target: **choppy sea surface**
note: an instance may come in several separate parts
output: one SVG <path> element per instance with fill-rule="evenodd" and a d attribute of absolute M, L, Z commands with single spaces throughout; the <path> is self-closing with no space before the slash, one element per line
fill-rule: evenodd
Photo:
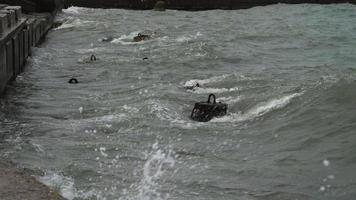
<path fill-rule="evenodd" d="M 65 10 L 57 18 L 65 23 L 49 33 L 45 42 L 34 50 L 33 56 L 29 59 L 26 69 L 8 89 L 6 97 L 1 100 L 0 119 L 0 157 L 10 159 L 29 169 L 42 182 L 56 189 L 69 200 L 186 200 L 297 200 L 348 200 L 356 198 L 356 6 L 348 4 L 332 5 L 279 5 L 232 11 L 222 10 L 191 12 L 170 10 L 163 12 L 110 9 L 106 10 L 72 7 Z M 196 101 L 205 101 L 210 93 L 215 93 L 219 101 L 229 104 L 228 115 L 206 123 L 201 123 L 190 120 L 189 115 Z M 131 40 L 140 32 L 155 33 L 151 40 L 136 43 Z M 197 81 L 201 87 L 189 91 L 183 87 Z M 79 79 L 79 84 L 68 84 L 68 80 L 73 77 Z M 92 53 L 98 58 L 94 63 L 89 60 Z"/>

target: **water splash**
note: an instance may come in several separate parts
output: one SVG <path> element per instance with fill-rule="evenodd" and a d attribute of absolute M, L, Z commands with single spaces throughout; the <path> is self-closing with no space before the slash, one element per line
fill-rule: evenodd
<path fill-rule="evenodd" d="M 277 99 L 273 99 L 269 101 L 261 103 L 252 108 L 245 113 L 232 113 L 229 115 L 219 118 L 214 118 L 210 121 L 215 122 L 240 122 L 254 119 L 272 111 L 278 109 L 282 108 L 289 104 L 292 99 L 298 96 L 302 95 L 302 93 L 293 93 L 295 94 L 288 95 Z"/>
<path fill-rule="evenodd" d="M 198 39 L 201 35 L 202 36 L 203 35 L 199 32 L 198 32 L 194 35 L 184 35 L 180 36 L 175 40 L 178 42 L 187 42 Z"/>
<path fill-rule="evenodd" d="M 187 90 L 193 93 L 200 94 L 206 94 L 215 93 L 219 93 L 234 92 L 239 90 L 239 88 L 238 87 L 228 88 L 205 88 L 197 87 L 193 90 Z"/>
<path fill-rule="evenodd" d="M 225 74 L 220 76 L 215 76 L 205 79 L 195 79 L 189 80 L 184 83 L 184 87 L 190 87 L 195 86 L 198 82 L 201 86 L 202 85 L 210 83 L 213 83 L 220 82 L 224 80 L 231 75 Z"/>
<path fill-rule="evenodd" d="M 141 32 L 139 31 L 135 31 L 133 32 L 132 32 L 127 35 L 126 34 L 122 35 L 118 38 L 113 39 L 111 42 L 112 43 L 126 45 L 138 44 L 138 42 L 134 42 L 133 39 L 136 36 Z M 146 41 L 143 41 L 139 43 L 145 42 Z"/>
<path fill-rule="evenodd" d="M 141 179 L 139 183 L 130 187 L 130 189 L 134 188 L 135 192 L 130 195 L 128 191 L 124 189 L 125 197 L 120 197 L 120 200 L 165 200 L 169 198 L 169 194 L 164 194 L 159 191 L 163 185 L 165 178 L 164 176 L 174 167 L 176 162 L 172 150 L 166 151 L 160 148 L 157 142 L 152 145 L 152 151 L 149 153 L 145 153 L 146 161 L 142 168 L 142 175 Z"/>
<path fill-rule="evenodd" d="M 38 179 L 44 184 L 55 189 L 56 190 L 65 198 L 69 200 L 73 200 L 76 196 L 76 191 L 74 187 L 74 181 L 72 178 L 61 175 L 54 172 L 48 172 L 43 176 Z"/>
<path fill-rule="evenodd" d="M 66 14 L 69 14 L 76 15 L 80 14 L 80 11 L 84 9 L 80 7 L 70 6 L 72 7 L 68 7 L 67 9 L 62 9 L 62 12 Z"/>

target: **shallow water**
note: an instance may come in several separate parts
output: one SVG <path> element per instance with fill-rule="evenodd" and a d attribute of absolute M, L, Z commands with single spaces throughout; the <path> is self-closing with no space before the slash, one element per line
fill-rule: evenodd
<path fill-rule="evenodd" d="M 277 5 L 232 11 L 219 10 L 198 12 L 190 12 L 169 10 L 165 12 L 69 8 L 57 17 L 66 23 L 49 33 L 46 42 L 40 47 L 35 49 L 33 57 L 29 60 L 26 70 L 9 89 L 6 98 L 1 101 L 1 139 L 0 152 L 3 157 L 9 158 L 30 169 L 42 182 L 57 189 L 68 199 L 133 200 L 184 199 L 237 199 L 241 200 L 278 199 L 352 199 L 356 197 L 356 114 L 356 56 L 356 7 L 348 4 L 322 6 L 318 5 Z M 192 122 L 189 117 L 194 102 L 206 100 L 208 94 L 214 92 L 219 100 L 229 104 L 229 112 L 227 116 L 204 123 Z M 151 40 L 136 43 L 131 39 L 141 31 L 157 33 Z M 183 87 L 193 82 L 199 82 L 202 87 L 190 92 Z M 79 79 L 79 84 L 67 84 L 71 76 Z M 103 37 L 114 37 L 112 42 L 102 42 Z M 90 63 L 90 54 L 95 54 L 98 60 Z"/>

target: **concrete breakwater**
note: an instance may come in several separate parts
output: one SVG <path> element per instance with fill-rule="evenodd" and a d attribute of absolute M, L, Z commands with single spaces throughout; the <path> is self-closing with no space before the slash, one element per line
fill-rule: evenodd
<path fill-rule="evenodd" d="M 294 4 L 310 3 L 317 4 L 349 3 L 356 4 L 356 0 L 165 0 L 165 4 L 167 9 L 187 10 L 197 10 L 220 9 L 241 9 L 250 8 L 256 6 L 262 6 L 279 3 Z M 90 0 L 67 0 L 64 2 L 66 7 L 71 6 L 89 7 L 98 8 L 116 8 L 139 9 L 153 9 L 157 1 L 158 0 L 96 0 L 98 1 Z"/>
<path fill-rule="evenodd" d="M 4 4 L 0 4 L 0 94 L 4 93 L 7 84 L 16 79 L 17 75 L 23 71 L 23 68 L 26 61 L 27 57 L 31 55 L 31 48 L 39 44 L 41 40 L 52 26 L 54 15 L 53 13 L 33 13 L 30 15 L 23 14 L 20 6 L 9 6 Z"/>

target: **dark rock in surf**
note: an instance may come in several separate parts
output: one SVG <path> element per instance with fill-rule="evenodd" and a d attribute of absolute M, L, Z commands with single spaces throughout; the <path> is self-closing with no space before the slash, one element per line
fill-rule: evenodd
<path fill-rule="evenodd" d="M 138 42 L 150 39 L 152 37 L 150 35 L 146 35 L 146 34 L 139 33 L 138 35 L 133 38 L 133 39 L 134 42 Z"/>
<path fill-rule="evenodd" d="M 192 111 L 191 115 L 191 119 L 197 121 L 202 122 L 206 122 L 210 121 L 213 117 L 220 117 L 226 115 L 228 106 L 227 104 L 219 102 L 219 103 L 216 102 L 216 98 L 214 94 L 210 94 L 207 102 L 201 102 L 195 103 L 195 105 Z M 211 102 L 211 98 L 213 98 L 213 102 Z"/>
<path fill-rule="evenodd" d="M 101 42 L 110 42 L 114 40 L 114 38 L 110 36 L 105 36 L 107 37 L 104 37 L 98 40 Z"/>
<path fill-rule="evenodd" d="M 193 90 L 198 87 L 200 87 L 200 84 L 196 82 L 195 84 L 191 85 L 185 85 L 184 88 L 188 90 Z"/>

